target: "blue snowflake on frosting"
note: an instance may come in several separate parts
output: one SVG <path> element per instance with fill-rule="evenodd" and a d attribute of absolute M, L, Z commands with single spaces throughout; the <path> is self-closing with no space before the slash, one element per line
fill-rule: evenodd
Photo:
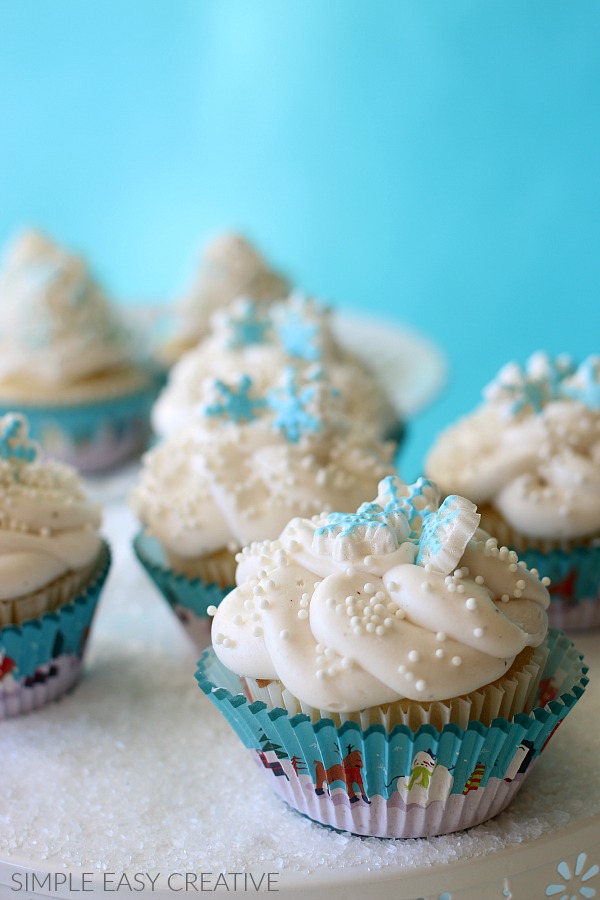
<path fill-rule="evenodd" d="M 244 421 L 250 422 L 257 418 L 256 412 L 266 407 L 267 401 L 263 398 L 258 398 L 249 396 L 253 386 L 252 378 L 245 374 L 240 380 L 237 390 L 218 379 L 214 381 L 214 386 L 220 397 L 217 401 L 204 407 L 202 411 L 206 416 L 219 416 L 237 423 Z"/>
<path fill-rule="evenodd" d="M 256 303 L 250 300 L 245 300 L 240 306 L 239 314 L 233 314 L 225 321 L 229 332 L 228 347 L 234 349 L 254 345 L 259 345 L 266 342 L 266 336 L 272 325 L 267 318 L 259 314 L 259 309 Z"/>
<path fill-rule="evenodd" d="M 39 449 L 37 444 L 28 438 L 28 422 L 23 416 L 16 414 L 8 414 L 0 419 L 0 457 L 9 462 L 25 464 L 36 460 Z"/>
<path fill-rule="evenodd" d="M 486 391 L 509 401 L 508 410 L 511 415 L 518 415 L 521 411 L 529 409 L 536 414 L 541 413 L 547 404 L 564 396 L 564 381 L 571 376 L 574 370 L 571 360 L 563 356 L 554 359 L 540 353 L 531 356 L 525 369 L 515 365 L 506 366 Z"/>
<path fill-rule="evenodd" d="M 591 409 L 600 409 L 600 357 L 590 356 L 580 364 L 573 378 L 566 383 L 561 384 L 561 395 L 567 397 L 579 400 Z"/>
<path fill-rule="evenodd" d="M 421 532 L 424 514 L 436 510 L 438 505 L 439 493 L 436 486 L 429 479 L 419 478 L 414 484 L 406 485 L 396 476 L 388 476 L 380 483 L 379 496 L 386 501 L 384 508 L 386 512 L 402 513 L 406 517 L 411 529 L 410 540 L 417 540 Z M 407 493 L 400 493 L 403 489 Z"/>
<path fill-rule="evenodd" d="M 328 515 L 325 524 L 316 529 L 315 535 L 320 536 L 328 535 L 346 537 L 351 536 L 360 529 L 379 528 L 392 529 L 390 517 L 381 506 L 375 503 L 363 503 L 355 513 L 339 513 L 335 512 Z"/>
<path fill-rule="evenodd" d="M 276 330 L 286 352 L 295 357 L 312 362 L 318 361 L 321 357 L 321 351 L 319 345 L 319 323 L 308 318 L 304 308 L 307 304 L 303 303 L 300 308 L 293 307 L 287 313 L 284 318 L 277 323 Z"/>
<path fill-rule="evenodd" d="M 276 388 L 269 392 L 267 399 L 268 406 L 275 412 L 273 427 L 284 434 L 288 441 L 295 444 L 307 433 L 321 431 L 322 423 L 320 419 L 309 411 L 309 406 L 316 395 L 317 387 L 311 384 L 301 389 L 297 383 L 297 376 L 293 369 L 287 369 L 285 376 L 286 380 L 284 388 Z"/>

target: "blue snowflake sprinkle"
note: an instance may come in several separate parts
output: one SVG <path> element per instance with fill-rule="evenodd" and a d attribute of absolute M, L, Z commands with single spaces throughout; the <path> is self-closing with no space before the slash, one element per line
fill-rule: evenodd
<path fill-rule="evenodd" d="M 256 303 L 250 300 L 245 300 L 240 306 L 239 315 L 232 314 L 225 322 L 229 332 L 228 347 L 234 349 L 247 346 L 265 344 L 266 336 L 271 327 L 269 320 L 265 316 L 261 317 Z"/>
<path fill-rule="evenodd" d="M 245 374 L 240 380 L 237 391 L 220 380 L 215 380 L 214 386 L 220 397 L 219 401 L 203 407 L 203 413 L 208 416 L 219 416 L 234 422 L 250 422 L 257 418 L 256 412 L 266 407 L 267 401 L 263 398 L 254 398 L 249 395 L 253 385 L 252 379 Z"/>
<path fill-rule="evenodd" d="M 9 414 L 0 419 L 0 457 L 8 462 L 31 463 L 38 457 L 38 445 L 28 439 L 28 423 L 23 416 L 16 414 Z"/>
<path fill-rule="evenodd" d="M 303 309 L 291 308 L 281 321 L 277 323 L 276 330 L 285 350 L 292 356 L 305 360 L 313 362 L 321 359 L 321 351 L 319 345 L 319 323 L 309 319 Z"/>
<path fill-rule="evenodd" d="M 560 395 L 581 401 L 591 409 L 600 409 L 600 357 L 588 357 L 578 368 L 574 379 L 569 379 L 570 383 L 561 385 Z"/>
<path fill-rule="evenodd" d="M 301 389 L 297 385 L 296 374 L 293 369 L 286 369 L 286 382 L 283 388 L 274 389 L 268 394 L 267 401 L 269 406 L 275 413 L 273 427 L 282 432 L 291 443 L 297 443 L 304 434 L 311 432 L 318 432 L 322 427 L 322 421 L 310 412 L 307 408 L 316 395 L 317 389 L 313 384 Z"/>

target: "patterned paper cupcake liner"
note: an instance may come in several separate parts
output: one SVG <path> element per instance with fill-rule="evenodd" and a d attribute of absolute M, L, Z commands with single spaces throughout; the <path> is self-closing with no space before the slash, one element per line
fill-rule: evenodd
<path fill-rule="evenodd" d="M 148 536 L 144 531 L 140 531 L 134 539 L 133 544 L 136 556 L 169 605 L 182 624 L 199 651 L 210 645 L 210 635 L 212 620 L 208 614 L 208 609 L 211 605 L 218 606 L 222 599 L 233 587 L 222 588 L 215 582 L 205 582 L 198 578 L 190 578 L 183 574 L 176 573 L 168 567 L 164 552 L 158 541 Z"/>
<path fill-rule="evenodd" d="M 28 417 L 30 438 L 39 441 L 47 455 L 72 465 L 84 473 L 91 473 L 109 469 L 142 452 L 146 447 L 150 434 L 149 415 L 157 390 L 156 383 L 152 380 L 141 389 L 120 397 L 112 396 L 108 399 L 50 406 L 25 403 L 0 403 L 0 415 L 15 411 L 24 413 Z"/>
<path fill-rule="evenodd" d="M 269 709 L 263 701 L 250 702 L 243 692 L 243 681 L 220 663 L 211 647 L 203 653 L 196 676 L 202 690 L 227 719 L 281 798 L 297 811 L 322 824 L 359 835 L 395 838 L 412 838 L 444 834 L 474 826 L 497 814 L 508 805 L 551 737 L 585 690 L 587 667 L 571 642 L 560 631 L 550 630 L 547 657 L 538 690 L 537 705 L 529 715 L 521 713 L 510 719 L 496 718 L 488 728 L 474 720 L 464 730 L 452 723 L 438 731 L 428 724 L 413 730 L 401 724 L 389 730 L 377 723 L 365 729 L 350 720 L 339 726 L 326 717 L 313 722 L 304 714 L 291 716 L 281 708 Z"/>
<path fill-rule="evenodd" d="M 0 720 L 34 710 L 63 695 L 77 683 L 94 613 L 110 567 L 111 556 L 108 544 L 103 544 L 101 559 L 93 581 L 72 600 L 53 612 L 17 625 L 11 625 L 0 629 Z"/>
<path fill-rule="evenodd" d="M 563 630 L 578 630 L 600 627 L 600 546 L 579 546 L 568 550 L 556 549 L 545 551 L 533 548 L 529 548 L 519 553 L 520 558 L 525 561 L 528 567 L 538 569 L 541 577 L 546 576 L 550 578 L 549 590 L 551 597 L 551 602 L 548 612 L 549 620 L 552 625 Z"/>

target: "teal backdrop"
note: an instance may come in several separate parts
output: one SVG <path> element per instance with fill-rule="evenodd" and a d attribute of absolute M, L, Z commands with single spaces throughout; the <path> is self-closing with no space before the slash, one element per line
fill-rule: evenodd
<path fill-rule="evenodd" d="M 427 334 L 445 350 L 451 367 L 447 389 L 436 403 L 412 422 L 401 471 L 412 478 L 437 430 L 478 401 L 480 389 L 506 359 L 523 359 L 536 348 L 581 355 L 599 351 L 600 63 L 600 4 L 595 0 L 90 0 L 0 0 L 0 241 L 24 224 L 36 224 L 87 255 L 111 291 L 124 302 L 165 301 L 184 285 L 199 246 L 221 228 L 243 229 L 302 286 L 342 307 L 389 318 Z"/>

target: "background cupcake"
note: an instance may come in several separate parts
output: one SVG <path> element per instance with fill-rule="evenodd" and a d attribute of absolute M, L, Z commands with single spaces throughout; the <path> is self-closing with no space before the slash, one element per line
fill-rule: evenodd
<path fill-rule="evenodd" d="M 27 413 L 32 434 L 49 454 L 88 472 L 109 468 L 144 448 L 149 432 L 149 412 L 156 390 L 155 374 L 137 359 L 133 339 L 120 322 L 82 259 L 68 253 L 42 234 L 28 230 L 19 235 L 7 250 L 0 273 L 0 305 L 3 313 L 0 328 L 0 411 L 19 409 Z"/>
<path fill-rule="evenodd" d="M 585 670 L 571 644 L 556 633 L 547 638 L 548 594 L 536 575 L 477 528 L 479 517 L 470 501 L 452 495 L 442 503 L 435 485 L 422 479 L 410 487 L 395 478 L 384 479 L 375 502 L 363 504 L 354 515 L 340 514 L 291 521 L 278 541 L 247 548 L 237 570 L 238 587 L 214 610 L 213 649 L 204 653 L 197 676 L 202 689 L 229 720 L 282 797 L 297 810 L 322 823 L 359 834 L 392 837 L 413 837 L 444 833 L 478 824 L 506 807 L 553 730 L 585 688 Z M 542 677 L 571 692 L 550 710 L 533 712 Z"/>
<path fill-rule="evenodd" d="M 392 445 L 378 443 L 365 428 L 355 426 L 344 414 L 323 370 L 309 374 L 289 368 L 281 373 L 278 383 L 263 394 L 248 375 L 208 382 L 204 402 L 194 419 L 146 455 L 140 480 L 131 501 L 146 531 L 136 542 L 137 552 L 169 600 L 181 602 L 179 590 L 182 584 L 199 598 L 201 615 L 206 619 L 206 606 L 215 602 L 214 585 L 206 599 L 204 586 L 217 584 L 220 596 L 234 581 L 236 552 L 247 542 L 275 537 L 296 509 L 307 516 L 326 509 L 355 507 L 359 497 L 374 489 L 380 478 L 391 470 Z M 159 549 L 150 539 L 155 539 L 167 558 L 157 567 Z M 188 579 L 201 579 L 190 588 Z"/>
<path fill-rule="evenodd" d="M 109 548 L 99 537 L 100 514 L 97 506 L 86 499 L 80 479 L 74 469 L 61 463 L 40 460 L 38 445 L 29 440 L 27 423 L 23 416 L 8 414 L 0 420 L 0 719 L 26 712 L 60 696 L 77 681 L 92 618 L 110 562 Z"/>
<path fill-rule="evenodd" d="M 223 233 L 205 247 L 196 275 L 190 287 L 178 303 L 176 334 L 159 350 L 159 357 L 167 365 L 173 364 L 186 350 L 191 349 L 209 333 L 211 315 L 222 306 L 226 306 L 238 297 L 248 297 L 262 307 L 287 295 L 290 285 L 286 277 L 276 271 L 246 237 L 233 233 Z"/>
<path fill-rule="evenodd" d="M 477 410 L 443 432 L 425 463 L 428 474 L 437 480 L 444 492 L 460 491 L 479 505 L 483 524 L 502 543 L 515 548 L 527 562 L 551 579 L 551 622 L 565 629 L 600 625 L 600 366 L 598 357 L 589 357 L 576 368 L 567 357 L 550 358 L 541 352 L 532 356 L 524 369 L 515 364 L 505 366 L 485 392 L 485 403 Z"/>
<path fill-rule="evenodd" d="M 168 435 L 187 422 L 201 402 L 207 378 L 227 378 L 232 371 L 242 371 L 250 375 L 257 390 L 264 392 L 273 387 L 285 367 L 291 365 L 304 371 L 314 371 L 317 366 L 325 366 L 333 389 L 339 393 L 344 414 L 372 429 L 377 435 L 399 441 L 403 428 L 400 415 L 367 365 L 338 344 L 331 331 L 331 311 L 314 299 L 296 293 L 265 308 L 248 298 L 239 298 L 212 316 L 208 335 L 182 357 L 170 371 L 167 383 L 152 410 L 152 422 L 155 432 L 160 436 Z"/>

